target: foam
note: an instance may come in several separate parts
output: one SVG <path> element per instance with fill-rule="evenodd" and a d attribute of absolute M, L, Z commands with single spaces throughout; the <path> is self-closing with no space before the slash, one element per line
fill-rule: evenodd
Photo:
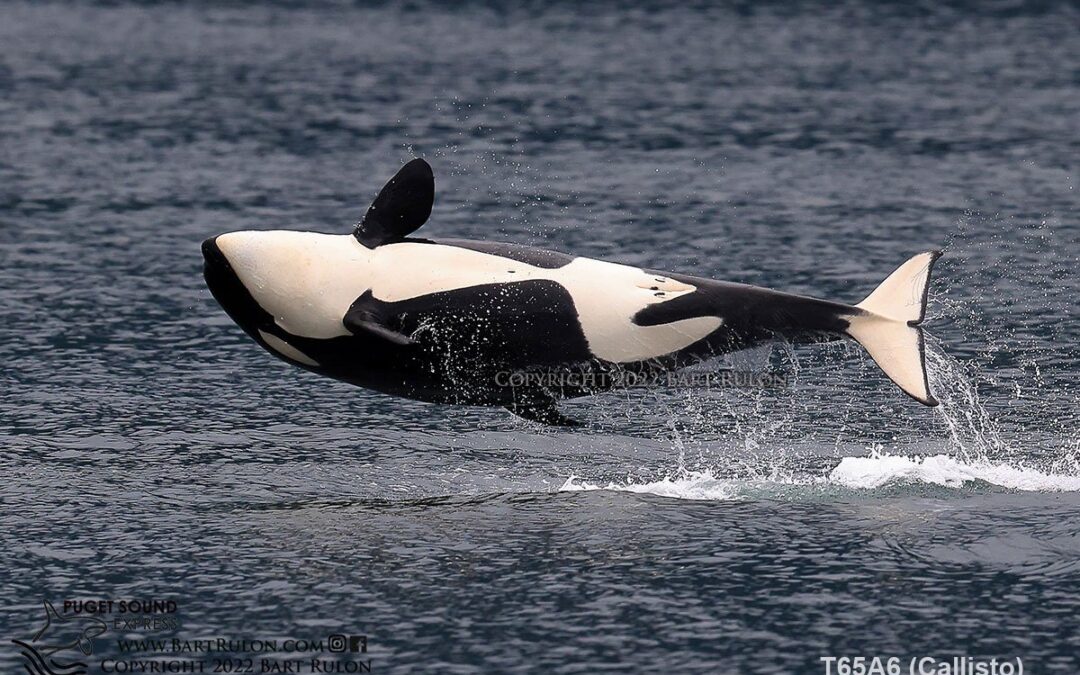
<path fill-rule="evenodd" d="M 569 477 L 558 491 L 584 491 L 603 490 L 629 492 L 692 500 L 723 501 L 740 498 L 738 481 L 717 479 L 711 472 L 684 471 L 674 476 L 667 476 L 658 481 L 638 483 L 630 482 L 619 484 L 612 482 L 602 485 L 580 480 L 573 476 Z"/>
<path fill-rule="evenodd" d="M 873 489 L 896 483 L 921 483 L 957 488 L 980 481 L 992 485 L 1013 490 L 1047 492 L 1080 491 L 1080 476 L 1045 473 L 1036 469 L 982 460 L 967 462 L 943 455 L 916 457 L 875 453 L 869 457 L 845 457 L 829 474 L 828 481 L 843 486 L 858 489 Z"/>
<path fill-rule="evenodd" d="M 840 488 L 865 492 L 905 485 L 933 485 L 956 489 L 983 484 L 1007 490 L 1039 492 L 1067 492 L 1080 491 L 1080 475 L 1047 473 L 1033 468 L 983 461 L 966 462 L 946 455 L 920 456 L 892 455 L 875 452 L 868 457 L 845 457 L 825 476 L 796 476 L 744 479 L 719 478 L 711 471 L 694 471 L 682 470 L 655 481 L 594 483 L 571 475 L 558 490 L 567 492 L 601 490 L 647 494 L 680 499 L 718 501 L 760 498 L 792 497 L 801 494 L 812 496 L 830 488 Z"/>

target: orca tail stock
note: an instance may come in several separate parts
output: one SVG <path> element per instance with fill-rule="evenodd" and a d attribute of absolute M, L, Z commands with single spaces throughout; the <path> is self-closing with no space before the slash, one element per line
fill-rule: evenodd
<path fill-rule="evenodd" d="M 854 307 L 861 311 L 845 316 L 849 324 L 844 332 L 861 345 L 886 375 L 908 395 L 927 406 L 935 406 L 939 404 L 930 392 L 925 362 L 925 339 L 920 325 L 924 319 L 931 273 L 934 263 L 941 255 L 941 251 L 929 251 L 915 255 L 904 263 L 882 282 L 872 293 Z"/>

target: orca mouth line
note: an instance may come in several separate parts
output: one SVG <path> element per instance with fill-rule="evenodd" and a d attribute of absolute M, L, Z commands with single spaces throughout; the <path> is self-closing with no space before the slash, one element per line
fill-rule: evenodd
<path fill-rule="evenodd" d="M 228 266 L 228 263 L 216 242 L 217 237 L 212 237 L 203 241 L 201 245 L 201 250 L 207 265 L 219 265 Z"/>
<path fill-rule="evenodd" d="M 259 306 L 241 281 L 217 243 L 217 237 L 212 237 L 202 242 L 201 248 L 204 259 L 204 278 L 212 295 L 234 322 L 255 338 L 259 327 L 265 327 L 273 323 L 272 317 Z"/>

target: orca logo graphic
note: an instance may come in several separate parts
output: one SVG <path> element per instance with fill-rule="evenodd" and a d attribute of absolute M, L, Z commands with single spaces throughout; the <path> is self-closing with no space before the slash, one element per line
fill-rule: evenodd
<path fill-rule="evenodd" d="M 11 640 L 14 644 L 21 648 L 26 670 L 31 675 L 86 675 L 88 665 L 75 657 L 61 656 L 62 652 L 78 650 L 82 655 L 90 655 L 93 651 L 93 639 L 105 633 L 108 625 L 102 620 L 91 617 L 65 617 L 60 615 L 48 600 L 44 601 L 45 617 L 44 626 L 27 642 L 20 640 Z"/>

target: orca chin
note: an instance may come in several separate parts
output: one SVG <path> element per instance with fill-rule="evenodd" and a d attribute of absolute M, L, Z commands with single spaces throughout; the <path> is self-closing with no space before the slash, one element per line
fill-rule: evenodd
<path fill-rule="evenodd" d="M 202 242 L 201 248 L 204 259 L 204 279 L 212 295 L 232 320 L 253 337 L 257 337 L 258 330 L 273 323 L 273 319 L 254 299 L 251 294 L 243 284 L 217 242 L 218 237 L 211 237 Z"/>

